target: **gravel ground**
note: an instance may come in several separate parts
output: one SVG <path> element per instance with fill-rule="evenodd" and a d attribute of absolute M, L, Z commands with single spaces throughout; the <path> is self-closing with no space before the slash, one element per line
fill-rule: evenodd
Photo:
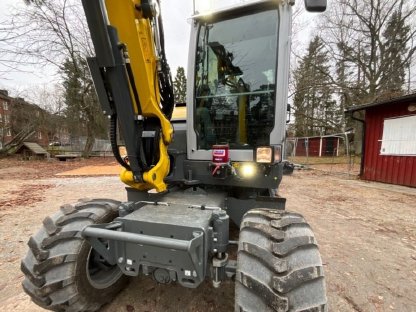
<path fill-rule="evenodd" d="M 328 175 L 317 171 L 297 171 L 291 176 L 285 177 L 280 190 L 281 195 L 288 198 L 287 209 L 301 213 L 308 219 L 315 231 L 325 265 L 330 311 L 390 311 L 411 312 L 416 310 L 416 189 L 346 179 L 341 176 Z M 86 197 L 107 197 L 125 201 L 124 187 L 116 176 L 92 177 L 56 177 L 54 174 L 87 165 L 109 165 L 110 160 L 102 161 L 83 161 L 66 164 L 54 163 L 26 163 L 1 160 L 0 168 L 0 311 L 44 311 L 30 301 L 21 288 L 20 284 L 24 277 L 20 270 L 20 260 L 26 252 L 28 239 L 40 226 L 43 219 L 56 211 L 61 204 L 73 202 Z M 233 311 L 233 282 L 227 282 L 219 289 L 214 289 L 208 281 L 196 289 L 185 289 L 177 285 L 159 285 L 147 278 L 135 278 L 125 290 L 110 304 L 103 308 L 104 312 L 121 311 Z"/>

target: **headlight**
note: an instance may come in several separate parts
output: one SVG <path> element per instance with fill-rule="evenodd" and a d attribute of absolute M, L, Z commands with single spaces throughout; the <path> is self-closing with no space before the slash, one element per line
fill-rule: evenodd
<path fill-rule="evenodd" d="M 277 145 L 275 146 L 274 147 L 274 163 L 278 163 L 282 161 L 282 147 L 281 145 Z"/>
<path fill-rule="evenodd" d="M 248 178 L 253 177 L 256 173 L 257 169 L 255 164 L 251 163 L 245 163 L 243 164 L 242 164 L 240 169 L 239 172 L 243 178 Z"/>
<path fill-rule="evenodd" d="M 272 163 L 273 159 L 273 151 L 271 147 L 257 147 L 256 152 L 256 162 L 259 163 Z"/>

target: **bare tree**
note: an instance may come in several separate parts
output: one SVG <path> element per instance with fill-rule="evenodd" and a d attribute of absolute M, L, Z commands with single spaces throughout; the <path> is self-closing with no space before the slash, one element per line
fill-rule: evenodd
<path fill-rule="evenodd" d="M 64 94 L 64 89 L 61 83 L 55 83 L 53 84 L 45 84 L 38 86 L 35 88 L 31 88 L 25 92 L 30 93 L 33 99 L 32 101 L 38 105 L 38 106 L 52 114 L 63 116 L 64 114 L 65 103 Z"/>
<path fill-rule="evenodd" d="M 412 44 L 416 34 L 416 30 L 411 23 L 416 16 L 416 7 L 411 5 L 411 1 L 405 0 L 335 0 L 321 27 L 328 47 L 337 66 L 337 75 L 332 78 L 334 84 L 338 86 L 344 99 L 346 106 L 374 101 L 382 97 L 395 95 L 403 91 L 404 83 L 404 73 L 416 52 L 416 46 Z"/>
<path fill-rule="evenodd" d="M 305 13 L 304 4 L 300 2 L 296 2 L 295 6 L 293 7 L 292 26 L 292 35 L 291 46 L 290 65 L 289 88 L 289 98 L 295 95 L 296 91 L 295 81 L 294 76 L 294 71 L 298 68 L 298 64 L 302 58 L 301 54 L 304 47 L 302 43 L 301 37 L 303 36 L 303 31 L 306 29 L 307 25 L 305 18 L 304 19 Z"/>
<path fill-rule="evenodd" d="M 8 35 L 5 39 L 10 46 L 10 50 L 16 55 L 20 55 L 27 61 L 35 62 L 41 65 L 50 64 L 55 66 L 59 69 L 63 69 L 63 64 L 66 59 L 74 59 L 91 55 L 93 51 L 89 38 L 88 29 L 80 2 L 75 0 L 58 0 L 28 1 L 24 0 L 28 5 L 16 9 L 8 27 L 10 31 Z"/>
<path fill-rule="evenodd" d="M 21 56 L 10 53 L 15 49 L 9 43 L 18 40 L 18 36 L 13 27 L 13 24 L 5 19 L 0 20 L 0 64 L 1 66 L 0 71 L 0 75 L 4 80 L 8 80 L 8 74 L 11 72 L 24 71 L 21 66 L 22 62 Z M 6 13 L 10 16 L 10 11 Z M 8 7 L 9 11 L 13 9 Z"/>
<path fill-rule="evenodd" d="M 13 56 L 22 58 L 26 62 L 36 62 L 38 66 L 53 65 L 62 78 L 67 78 L 68 65 L 81 82 L 76 86 L 80 89 L 75 92 L 86 95 L 78 98 L 83 103 L 75 103 L 73 99 L 64 98 L 66 106 L 74 104 L 79 111 L 71 110 L 73 122 L 82 124 L 80 129 L 85 129 L 87 137 L 87 143 L 84 150 L 84 156 L 88 156 L 91 151 L 97 132 L 101 132 L 104 117 L 100 113 L 94 117 L 91 112 L 100 112 L 99 105 L 95 97 L 95 93 L 89 71 L 85 70 L 84 61 L 85 57 L 94 54 L 85 18 L 80 1 L 72 0 L 23 0 L 27 5 L 16 11 L 8 27 L 10 31 L 5 39 L 10 47 L 9 51 Z"/>
<path fill-rule="evenodd" d="M 409 92 L 412 78 L 411 64 L 416 52 L 414 41 L 416 34 L 416 8 L 410 0 L 334 0 L 324 18 L 319 25 L 320 32 L 333 61 L 333 68 L 328 77 L 337 90 L 337 99 L 341 110 L 351 106 L 375 101 Z M 355 134 L 357 138 L 362 137 L 362 127 L 357 124 Z M 347 120 L 342 116 L 341 123 L 346 127 L 351 126 L 351 120 Z M 359 140 L 355 140 L 355 151 L 360 153 L 361 147 Z M 405 82 L 406 74 L 408 80 L 406 86 Z"/>

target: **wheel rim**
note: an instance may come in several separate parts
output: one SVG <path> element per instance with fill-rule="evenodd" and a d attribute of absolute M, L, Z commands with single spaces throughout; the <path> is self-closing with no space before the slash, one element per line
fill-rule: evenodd
<path fill-rule="evenodd" d="M 89 252 L 86 264 L 86 273 L 88 280 L 93 287 L 97 289 L 103 289 L 107 288 L 116 283 L 123 274 L 117 265 L 111 265 L 101 256 L 93 249 L 91 248 Z"/>

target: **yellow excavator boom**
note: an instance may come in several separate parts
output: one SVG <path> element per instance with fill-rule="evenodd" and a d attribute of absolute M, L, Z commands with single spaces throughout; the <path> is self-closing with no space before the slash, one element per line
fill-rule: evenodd
<path fill-rule="evenodd" d="M 137 115 L 141 115 L 145 118 L 156 118 L 160 121 L 161 133 L 159 141 L 159 158 L 158 162 L 142 174 L 143 182 L 136 181 L 132 171 L 125 168 L 124 167 L 120 175 L 122 181 L 126 184 L 136 189 L 143 190 L 155 189 L 158 193 L 166 190 L 166 185 L 163 180 L 167 175 L 169 171 L 169 157 L 167 151 L 167 145 L 172 141 L 173 135 L 173 128 L 170 122 L 161 109 L 160 103 L 161 99 L 158 80 L 158 71 L 159 61 L 153 30 L 152 20 L 144 16 L 144 12 L 140 9 L 142 5 L 142 0 L 106 0 L 105 5 L 110 25 L 116 28 L 119 36 L 120 43 L 123 47 L 126 58 L 126 62 L 129 62 L 134 80 L 129 82 L 137 89 L 139 103 L 134 95 L 131 87 L 130 90 L 134 111 Z"/>

